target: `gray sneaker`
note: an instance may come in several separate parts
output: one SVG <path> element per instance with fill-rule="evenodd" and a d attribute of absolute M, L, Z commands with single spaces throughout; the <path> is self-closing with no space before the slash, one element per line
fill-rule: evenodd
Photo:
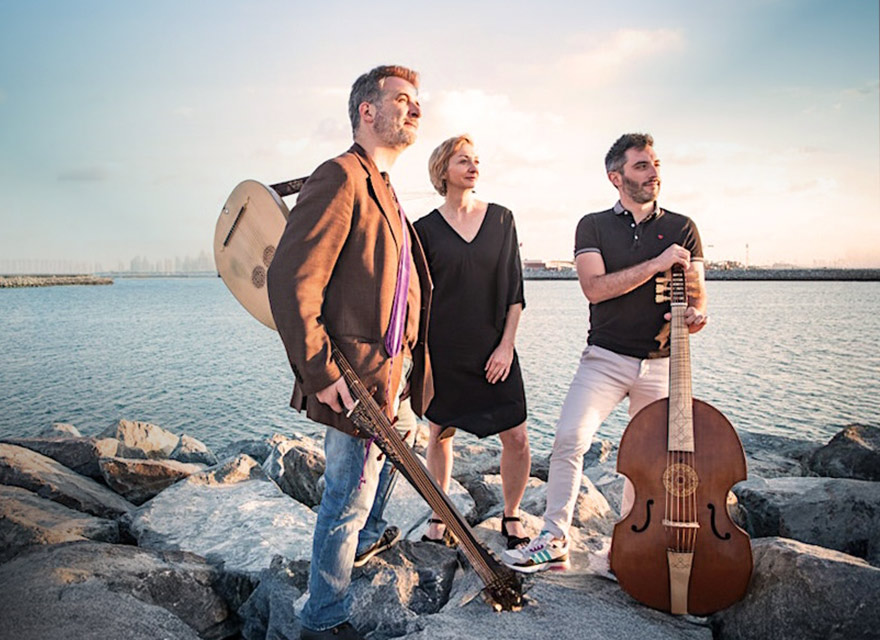
<path fill-rule="evenodd" d="M 362 552 L 357 554 L 354 560 L 353 567 L 359 567 L 363 565 L 374 556 L 384 551 L 394 545 L 400 537 L 400 530 L 395 526 L 388 526 L 378 540 L 372 545 Z"/>
<path fill-rule="evenodd" d="M 514 570 L 524 573 L 533 573 L 549 569 L 566 569 L 570 567 L 568 555 L 569 548 L 567 540 L 556 539 L 553 534 L 545 530 L 543 531 L 527 545 L 516 549 L 506 550 L 502 552 L 502 560 L 505 565 Z"/>

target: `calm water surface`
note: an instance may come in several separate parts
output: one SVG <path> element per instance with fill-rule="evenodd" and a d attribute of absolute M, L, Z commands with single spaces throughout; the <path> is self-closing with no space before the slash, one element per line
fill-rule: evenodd
<path fill-rule="evenodd" d="M 117 279 L 115 285 L 0 290 L 0 435 L 31 435 L 55 421 L 70 422 L 89 436 L 121 418 L 152 422 L 176 432 L 187 432 L 215 448 L 237 439 L 297 431 L 315 433 L 314 425 L 287 407 L 292 377 L 279 337 L 246 314 L 218 278 Z M 849 422 L 880 423 L 880 395 L 876 383 L 880 366 L 880 283 L 794 282 L 712 282 L 708 282 L 711 324 L 692 339 L 694 395 L 718 407 L 739 430 L 824 441 Z M 526 386 L 532 444 L 537 453 L 549 452 L 555 421 L 585 342 L 589 310 L 576 281 L 526 281 L 526 306 L 517 340 Z M 617 439 L 628 421 L 622 407 L 602 427 L 600 435 Z"/>

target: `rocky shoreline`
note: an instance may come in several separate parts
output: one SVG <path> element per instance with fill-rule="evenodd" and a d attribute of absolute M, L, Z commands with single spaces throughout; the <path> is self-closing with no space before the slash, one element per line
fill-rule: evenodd
<path fill-rule="evenodd" d="M 14 276 L 0 276 L 0 288 L 10 288 L 39 287 L 65 285 L 106 285 L 113 284 L 112 278 L 89 275 L 18 275 Z"/>
<path fill-rule="evenodd" d="M 57 424 L 28 438 L 5 438 L 0 441 L 0 582 L 0 637 L 21 640 L 76 638 L 281 640 L 299 638 L 298 613 L 304 601 L 316 505 L 320 504 L 324 459 L 322 441 L 300 435 L 238 441 L 214 452 L 199 441 L 147 423 L 123 421 L 87 437 L 70 425 Z M 536 639 L 691 638 L 698 639 L 875 638 L 880 623 L 880 427 L 851 424 L 826 444 L 742 432 L 751 478 L 734 487 L 728 507 L 735 520 L 751 534 L 755 572 L 744 600 L 707 618 L 669 616 L 640 605 L 622 591 L 607 571 L 606 556 L 617 512 L 622 478 L 615 473 L 616 445 L 608 441 L 595 442 L 587 456 L 571 534 L 572 570 L 526 577 L 526 606 L 517 613 L 496 613 L 477 596 L 481 583 L 458 551 L 419 541 L 430 509 L 404 480 L 397 483 L 386 517 L 403 531 L 402 541 L 353 572 L 354 622 L 369 638 L 446 639 L 485 637 Z M 491 550 L 502 552 L 500 450 L 494 442 L 458 437 L 451 498 Z M 536 458 L 523 503 L 523 521 L 531 535 L 541 526 L 548 461 Z M 423 453 L 425 437 L 422 432 L 415 448 Z"/>

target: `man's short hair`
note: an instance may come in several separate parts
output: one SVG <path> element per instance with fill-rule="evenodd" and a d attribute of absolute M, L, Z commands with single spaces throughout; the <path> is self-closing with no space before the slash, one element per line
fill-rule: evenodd
<path fill-rule="evenodd" d="M 647 146 L 653 146 L 654 140 L 650 134 L 644 133 L 629 133 L 621 136 L 616 140 L 607 153 L 605 157 L 605 166 L 607 172 L 620 172 L 626 163 L 626 151 L 633 148 L 641 151 Z"/>
<path fill-rule="evenodd" d="M 351 122 L 353 135 L 357 133 L 360 122 L 359 105 L 364 102 L 375 104 L 380 98 L 385 78 L 392 77 L 398 77 L 404 79 L 418 89 L 419 77 L 418 72 L 399 65 L 381 65 L 362 75 L 353 83 L 349 99 L 349 115 Z"/>
<path fill-rule="evenodd" d="M 463 134 L 449 138 L 441 143 L 438 147 L 434 149 L 430 156 L 428 165 L 430 180 L 436 191 L 441 195 L 445 196 L 447 192 L 447 182 L 445 177 L 451 157 L 465 144 L 475 145 L 472 139 L 468 134 Z"/>

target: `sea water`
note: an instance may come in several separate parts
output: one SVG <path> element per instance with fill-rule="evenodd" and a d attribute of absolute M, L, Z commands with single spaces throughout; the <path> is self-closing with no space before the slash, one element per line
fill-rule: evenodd
<path fill-rule="evenodd" d="M 0 436 L 30 436 L 54 422 L 70 422 L 90 436 L 121 419 L 148 421 L 178 433 L 185 432 L 216 448 L 238 439 L 296 431 L 313 434 L 322 430 L 288 407 L 293 378 L 279 337 L 247 314 L 218 278 L 118 278 L 111 286 L 77 286 L 0 290 Z M 877 383 L 880 366 L 880 282 L 745 282 L 708 281 L 710 324 L 691 339 L 694 396 L 715 405 L 738 430 L 823 441 L 851 422 L 880 424 L 880 394 Z M 526 306 L 516 340 L 526 387 L 530 436 L 535 454 L 549 453 L 556 419 L 586 341 L 589 308 L 576 281 L 526 281 Z M 617 440 L 628 420 L 624 402 L 601 427 L 599 436 Z"/>

